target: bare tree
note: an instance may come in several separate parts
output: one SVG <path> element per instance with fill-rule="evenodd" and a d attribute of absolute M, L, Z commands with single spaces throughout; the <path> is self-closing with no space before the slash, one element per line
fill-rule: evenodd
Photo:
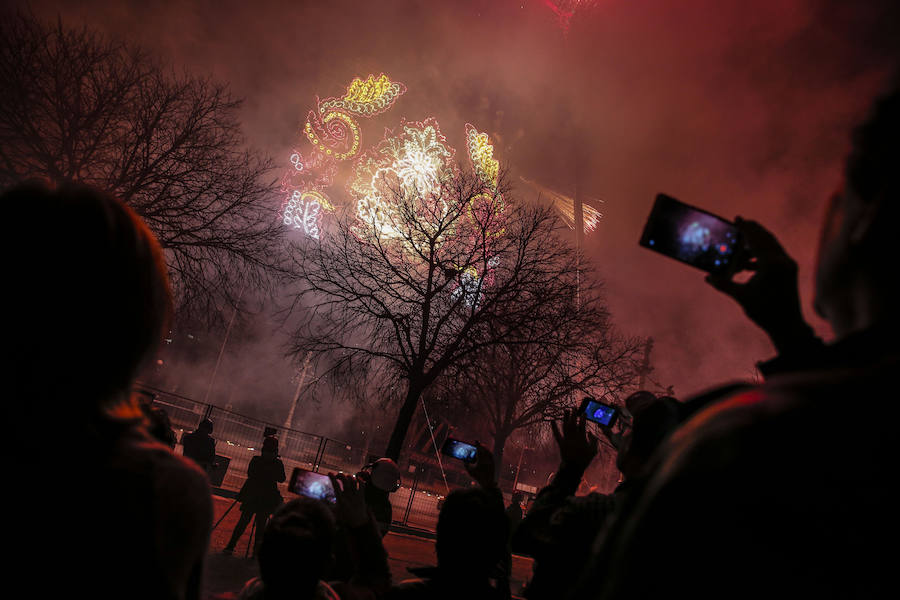
<path fill-rule="evenodd" d="M 426 193 L 388 176 L 384 183 L 387 202 L 339 219 L 321 243 L 308 242 L 296 267 L 308 287 L 297 297 L 297 305 L 306 305 L 307 315 L 297 334 L 294 350 L 326 360 L 333 380 L 344 380 L 347 374 L 366 374 L 368 382 L 377 381 L 385 399 L 401 398 L 398 415 L 385 454 L 397 459 L 421 393 L 452 366 L 487 348 L 503 343 L 513 345 L 528 341 L 533 329 L 529 324 L 542 318 L 546 304 L 561 301 L 552 294 L 571 292 L 548 284 L 559 277 L 559 267 L 573 251 L 556 234 L 559 224 L 549 209 L 512 203 L 503 183 L 488 190 L 479 176 L 455 171 Z"/>
<path fill-rule="evenodd" d="M 639 377 L 642 341 L 617 335 L 601 295 L 599 281 L 583 262 L 577 263 L 573 250 L 557 255 L 557 277 L 545 282 L 543 293 L 548 300 L 542 305 L 539 318 L 527 322 L 527 329 L 514 336 L 520 342 L 512 344 L 503 343 L 486 348 L 457 364 L 442 381 L 442 386 L 456 386 L 460 399 L 472 408 L 474 414 L 484 419 L 493 439 L 493 454 L 500 465 L 507 440 L 516 431 L 561 417 L 564 409 L 572 407 L 584 395 L 602 396 L 615 403 L 623 390 L 634 385 Z"/>
<path fill-rule="evenodd" d="M 0 30 L 0 183 L 4 187 L 25 178 L 40 178 L 55 184 L 81 182 L 103 188 L 129 204 L 149 225 L 164 247 L 172 281 L 182 312 L 214 316 L 225 301 L 235 305 L 241 288 L 271 288 L 279 254 L 277 204 L 272 204 L 276 181 L 264 181 L 272 166 L 268 158 L 246 148 L 236 116 L 240 104 L 223 85 L 189 75 L 172 73 L 144 52 L 87 30 L 43 23 L 28 13 L 5 18 Z"/>

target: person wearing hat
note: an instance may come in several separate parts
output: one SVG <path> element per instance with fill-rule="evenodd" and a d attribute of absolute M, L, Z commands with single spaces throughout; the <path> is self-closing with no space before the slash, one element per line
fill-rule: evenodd
<path fill-rule="evenodd" d="M 273 436 L 267 436 L 263 443 L 261 454 L 252 458 L 248 467 L 248 477 L 236 499 L 241 502 L 241 514 L 230 539 L 223 551 L 225 555 L 231 555 L 237 543 L 250 521 L 255 516 L 256 535 L 254 556 L 258 551 L 269 516 L 282 504 L 283 499 L 276 484 L 286 481 L 286 477 L 283 463 L 278 457 L 278 440 Z"/>
<path fill-rule="evenodd" d="M 211 420 L 204 418 L 193 432 L 186 434 L 182 437 L 183 453 L 184 456 L 193 460 L 209 474 L 215 460 L 215 448 L 216 440 L 210 436 L 213 430 L 213 424 Z"/>
<path fill-rule="evenodd" d="M 367 505 L 375 517 L 379 531 L 383 537 L 387 533 L 392 521 L 392 507 L 390 503 L 389 494 L 395 492 L 400 486 L 401 481 L 399 468 L 395 462 L 388 458 L 380 458 L 364 467 L 356 476 L 366 483 L 365 490 L 365 497 Z"/>

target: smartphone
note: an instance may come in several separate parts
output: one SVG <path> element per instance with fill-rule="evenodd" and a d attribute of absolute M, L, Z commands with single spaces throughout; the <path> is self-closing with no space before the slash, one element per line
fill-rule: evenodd
<path fill-rule="evenodd" d="M 330 478 L 326 475 L 297 467 L 293 470 L 288 489 L 291 492 L 312 498 L 327 501 L 325 502 L 336 503 L 336 496 Z"/>
<path fill-rule="evenodd" d="M 477 447 L 473 445 L 451 438 L 447 438 L 442 447 L 441 452 L 446 455 L 453 457 L 468 463 L 475 463 L 477 456 Z"/>
<path fill-rule="evenodd" d="M 584 413 L 587 419 L 607 427 L 613 427 L 619 415 L 618 409 L 614 407 L 597 401 L 588 397 L 583 400 L 580 410 Z"/>
<path fill-rule="evenodd" d="M 687 264 L 708 272 L 715 272 L 734 267 L 741 247 L 741 238 L 738 230 L 734 224 L 711 213 L 684 203 L 664 194 L 658 194 L 640 239 L 640 245 Z"/>

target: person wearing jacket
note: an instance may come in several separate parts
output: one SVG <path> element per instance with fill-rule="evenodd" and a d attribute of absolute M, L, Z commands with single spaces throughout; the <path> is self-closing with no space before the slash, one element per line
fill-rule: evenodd
<path fill-rule="evenodd" d="M 252 458 L 248 467 L 248 477 L 236 498 L 241 504 L 241 514 L 230 539 L 223 551 L 227 556 L 232 554 L 238 541 L 249 523 L 255 517 L 256 538 L 254 556 L 258 551 L 269 516 L 282 504 L 283 499 L 276 485 L 285 481 L 286 477 L 283 463 L 278 457 L 278 440 L 273 436 L 267 436 L 263 444 L 261 454 Z"/>

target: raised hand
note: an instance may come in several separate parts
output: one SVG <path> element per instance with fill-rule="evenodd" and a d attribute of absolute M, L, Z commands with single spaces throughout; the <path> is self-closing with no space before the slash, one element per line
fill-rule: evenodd
<path fill-rule="evenodd" d="M 706 281 L 716 289 L 733 298 L 743 309 L 746 315 L 769 335 L 779 352 L 783 352 L 800 338 L 804 341 L 813 333 L 803 319 L 798 290 L 798 265 L 787 253 L 774 235 L 757 222 L 736 217 L 735 224 L 743 236 L 746 251 L 745 260 L 735 271 L 707 275 Z M 752 271 L 752 276 L 744 282 L 734 281 L 735 274 L 742 271 Z"/>
<path fill-rule="evenodd" d="M 596 436 L 586 431 L 586 420 L 585 415 L 571 410 L 566 410 L 561 421 L 561 431 L 556 422 L 551 422 L 552 433 L 560 450 L 560 456 L 563 463 L 586 469 L 598 452 L 598 440 Z"/>
<path fill-rule="evenodd" d="M 329 473 L 336 499 L 335 512 L 339 521 L 348 527 L 352 528 L 364 525 L 369 519 L 369 514 L 364 494 L 365 483 L 350 475 Z"/>
<path fill-rule="evenodd" d="M 481 487 L 486 488 L 496 487 L 495 472 L 495 464 L 494 457 L 491 451 L 476 441 L 475 446 L 477 447 L 476 460 L 474 463 L 464 463 L 466 470 L 470 475 Z"/>

